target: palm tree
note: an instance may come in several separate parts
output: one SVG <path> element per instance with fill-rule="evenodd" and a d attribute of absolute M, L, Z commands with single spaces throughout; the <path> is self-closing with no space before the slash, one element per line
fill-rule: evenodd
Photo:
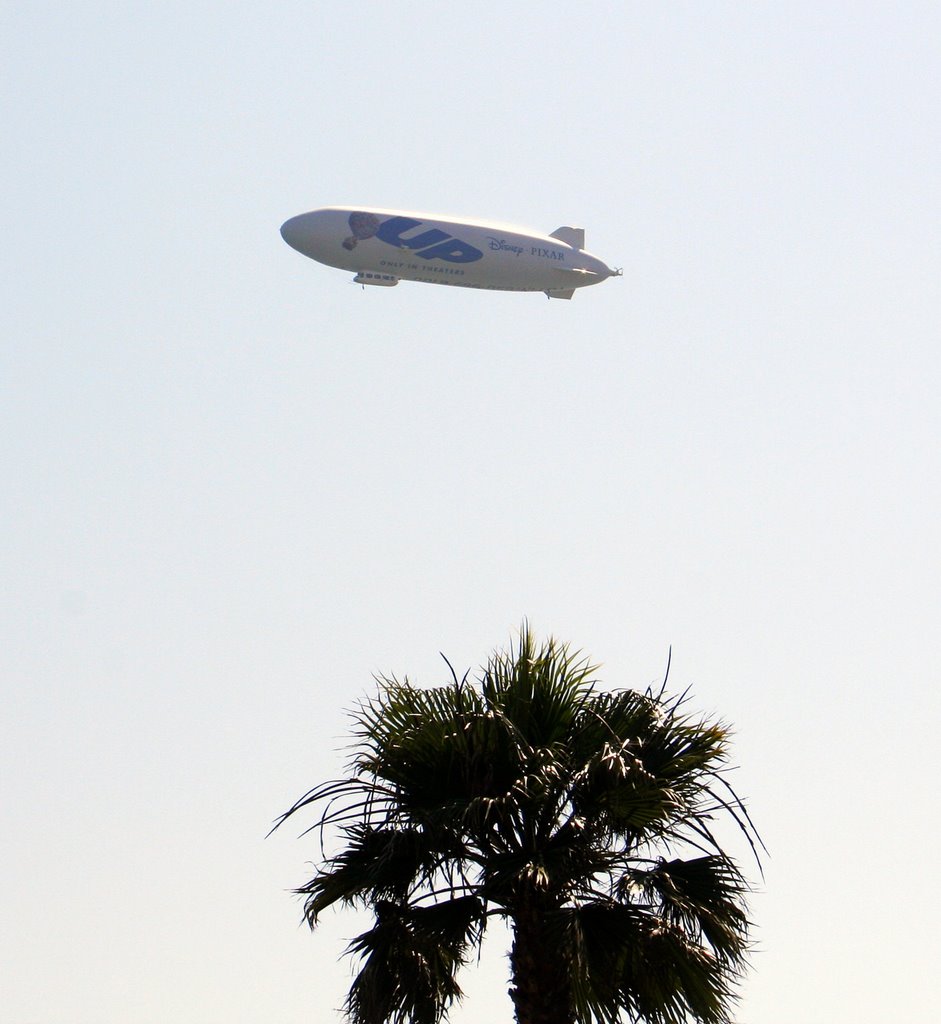
<path fill-rule="evenodd" d="M 476 686 L 464 678 L 430 690 L 380 677 L 378 695 L 353 711 L 355 741 L 348 776 L 313 788 L 275 823 L 314 807 L 323 862 L 312 879 L 296 891 L 305 897 L 305 919 L 313 929 L 326 909 L 338 904 L 371 909 L 375 923 L 347 947 L 362 960 L 343 1007 L 352 1024 L 438 1024 L 461 992 L 455 976 L 481 942 L 489 919 L 507 920 L 512 932 L 510 992 L 518 1024 L 614 1024 L 623 1020 L 668 1024 L 692 1020 L 715 1024 L 728 1021 L 749 946 L 745 876 L 718 844 L 712 822 L 726 816 L 743 832 L 754 850 L 759 840 L 742 803 L 726 781 L 728 728 L 686 713 L 686 696 L 667 697 L 665 691 L 600 690 L 592 664 L 551 639 L 539 646 L 525 623 L 517 646 L 492 655 Z M 338 851 L 327 856 L 325 843 L 339 842 Z"/>

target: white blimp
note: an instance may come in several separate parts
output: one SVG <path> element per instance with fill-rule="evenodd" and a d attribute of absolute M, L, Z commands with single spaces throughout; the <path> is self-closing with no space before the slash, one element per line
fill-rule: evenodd
<path fill-rule="evenodd" d="M 550 298 L 571 299 L 577 288 L 593 285 L 622 273 L 584 250 L 585 234 L 582 228 L 562 227 L 548 235 L 490 221 L 457 219 L 430 214 L 366 208 L 328 207 L 292 217 L 281 226 L 281 235 L 290 247 L 321 263 L 355 273 L 354 281 L 362 285 L 393 286 L 404 280 L 501 291 L 543 292 Z"/>

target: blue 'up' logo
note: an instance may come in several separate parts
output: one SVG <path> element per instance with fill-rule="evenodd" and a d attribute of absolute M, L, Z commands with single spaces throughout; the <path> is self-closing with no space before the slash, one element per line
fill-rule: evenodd
<path fill-rule="evenodd" d="M 419 233 L 405 237 L 406 233 L 420 226 L 423 222 L 404 216 L 396 216 L 383 221 L 376 232 L 376 237 L 397 248 L 415 251 L 417 256 L 425 260 L 440 259 L 454 263 L 470 263 L 482 258 L 482 252 L 468 243 L 462 241 L 437 228 L 431 228 Z"/>

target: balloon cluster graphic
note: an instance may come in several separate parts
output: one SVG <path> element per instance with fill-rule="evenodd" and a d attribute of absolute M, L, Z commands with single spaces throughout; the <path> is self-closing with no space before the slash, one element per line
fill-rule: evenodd
<path fill-rule="evenodd" d="M 349 216 L 349 225 L 353 235 L 345 239 L 342 244 L 347 250 L 352 251 L 359 240 L 365 240 L 374 236 L 378 231 L 380 224 L 379 218 L 372 213 L 354 212 Z"/>

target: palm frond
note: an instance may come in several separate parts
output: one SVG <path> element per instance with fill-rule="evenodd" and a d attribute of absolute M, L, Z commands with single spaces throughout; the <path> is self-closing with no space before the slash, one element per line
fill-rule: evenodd
<path fill-rule="evenodd" d="M 567 739 L 572 722 L 583 699 L 591 692 L 594 667 L 589 661 L 551 638 L 538 648 L 528 624 L 523 624 L 517 649 L 512 646 L 505 652 L 496 652 L 489 661 L 481 680 L 481 688 L 484 699 L 490 708 L 499 709 L 512 724 L 521 740 L 531 748 L 548 747 Z"/>
<path fill-rule="evenodd" d="M 750 889 L 740 871 L 727 856 L 719 854 L 687 859 L 660 860 L 651 870 L 645 872 L 635 871 L 632 880 L 635 886 L 649 898 L 657 914 L 673 926 L 683 929 L 686 934 L 705 940 L 717 957 L 727 962 L 738 962 L 746 953 L 749 922 L 744 907 L 744 901 Z"/>
<path fill-rule="evenodd" d="M 415 886 L 433 879 L 443 857 L 443 852 L 433 836 L 424 831 L 412 829 L 378 829 L 362 824 L 345 830 L 346 845 L 339 854 L 329 859 L 321 870 L 307 884 L 295 891 L 305 897 L 305 918 L 312 928 L 323 911 L 338 902 L 348 905 L 371 905 L 382 900 L 404 901 Z M 452 856 L 459 852 L 452 849 L 447 852 Z"/>
<path fill-rule="evenodd" d="M 463 994 L 455 977 L 458 968 L 466 961 L 468 947 L 479 941 L 485 922 L 480 901 L 470 895 L 427 908 L 416 908 L 385 901 L 376 901 L 376 925 L 350 942 L 347 952 L 361 956 L 364 962 L 351 987 L 344 1007 L 352 1024 L 435 1024 L 446 1016 L 450 1005 Z"/>
<path fill-rule="evenodd" d="M 732 982 L 737 975 L 740 961 L 731 960 L 721 970 L 711 950 L 665 919 L 643 907 L 606 902 L 587 905 L 566 912 L 576 1019 L 582 1024 L 618 1024 L 623 1015 L 655 1024 L 685 1024 L 690 1017 L 708 1024 L 722 1024 L 727 1021 L 733 999 Z"/>

